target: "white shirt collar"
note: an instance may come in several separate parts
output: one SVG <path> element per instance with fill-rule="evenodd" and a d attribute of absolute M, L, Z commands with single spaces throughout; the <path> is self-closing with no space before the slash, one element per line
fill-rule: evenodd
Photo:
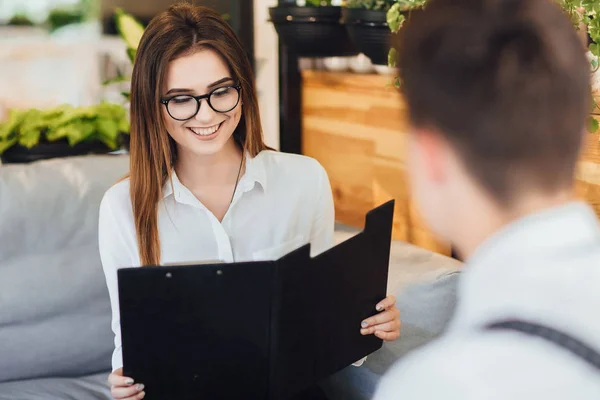
<path fill-rule="evenodd" d="M 255 157 L 253 157 L 246 151 L 245 164 L 245 172 L 238 184 L 238 189 L 242 192 L 246 192 L 252 189 L 255 183 L 259 183 L 265 192 L 267 189 L 267 176 L 263 158 L 260 153 Z M 191 194 L 188 188 L 183 185 L 179 179 L 174 169 L 171 172 L 171 182 L 168 181 L 164 184 L 162 198 L 164 199 L 170 195 L 174 194 L 175 200 L 179 202 L 185 202 L 185 198 Z"/>
<path fill-rule="evenodd" d="M 499 258 L 506 258 L 507 254 L 521 254 L 542 253 L 557 248 L 588 243 L 600 243 L 600 226 L 597 218 L 592 208 L 584 202 L 574 201 L 569 203 L 532 214 L 519 219 L 509 224 L 497 232 L 480 245 L 468 262 L 469 265 L 476 265 L 485 264 Z"/>
<path fill-rule="evenodd" d="M 483 243 L 468 261 L 459 282 L 459 298 L 458 307 L 451 325 L 452 330 L 475 326 L 509 317 L 518 316 L 535 321 L 540 319 L 559 328 L 570 318 L 568 314 L 578 309 L 585 310 L 585 304 L 575 303 L 590 301 L 587 297 L 594 298 L 596 280 L 587 274 L 597 274 L 596 261 L 592 261 L 594 273 L 590 271 L 590 261 L 600 256 L 600 225 L 592 207 L 582 202 L 572 202 L 519 219 L 503 228 Z M 548 298 L 549 292 L 557 299 L 568 299 L 572 302 L 571 307 L 555 306 Z M 573 296 L 573 286 L 580 287 L 579 296 Z"/>

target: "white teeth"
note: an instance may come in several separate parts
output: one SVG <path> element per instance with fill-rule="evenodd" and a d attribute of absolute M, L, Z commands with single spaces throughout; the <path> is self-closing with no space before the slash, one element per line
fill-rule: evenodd
<path fill-rule="evenodd" d="M 218 124 L 208 128 L 188 128 L 197 135 L 206 136 L 210 135 L 216 132 L 219 128 L 221 124 Z"/>

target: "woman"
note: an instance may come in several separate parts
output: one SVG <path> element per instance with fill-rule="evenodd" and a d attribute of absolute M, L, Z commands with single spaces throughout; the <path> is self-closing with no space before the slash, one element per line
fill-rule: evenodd
<path fill-rule="evenodd" d="M 327 174 L 314 159 L 271 151 L 263 142 L 256 94 L 251 67 L 241 44 L 227 23 L 216 13 L 206 8 L 180 4 L 170 8 L 152 20 L 140 41 L 132 76 L 131 97 L 130 176 L 107 191 L 100 207 L 99 241 L 101 257 L 112 303 L 115 344 L 113 371 L 109 378 L 114 399 L 139 399 L 144 397 L 143 385 L 123 376 L 117 286 L 117 269 L 123 267 L 195 262 L 203 260 L 242 261 L 277 258 L 310 241 L 313 255 L 334 246 L 334 221 L 333 202 Z M 378 304 L 379 314 L 363 322 L 361 333 L 376 335 L 385 340 L 395 340 L 399 334 L 399 321 L 394 297 L 388 297 Z"/>

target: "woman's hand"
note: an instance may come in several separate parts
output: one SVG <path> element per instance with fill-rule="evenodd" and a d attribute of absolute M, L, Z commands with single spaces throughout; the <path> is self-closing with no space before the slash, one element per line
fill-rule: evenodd
<path fill-rule="evenodd" d="M 134 385 L 134 380 L 127 377 L 123 377 L 123 371 L 121 367 L 109 374 L 108 382 L 111 387 L 111 394 L 115 400 L 136 400 L 143 399 L 145 395 L 144 389 L 144 385 L 139 383 Z"/>
<path fill-rule="evenodd" d="M 388 296 L 377 305 L 376 308 L 380 313 L 364 320 L 361 324 L 361 334 L 364 335 L 374 334 L 379 338 L 386 341 L 392 341 L 397 339 L 400 335 L 400 311 L 395 307 L 396 300 L 396 296 Z"/>

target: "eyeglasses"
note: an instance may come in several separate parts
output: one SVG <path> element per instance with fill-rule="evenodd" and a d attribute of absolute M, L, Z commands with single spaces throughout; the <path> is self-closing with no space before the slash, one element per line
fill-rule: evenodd
<path fill-rule="evenodd" d="M 232 110 L 239 104 L 241 85 L 231 85 L 233 86 L 220 87 L 213 90 L 207 94 L 198 96 L 186 95 L 178 95 L 160 100 L 161 104 L 165 105 L 168 113 L 173 119 L 180 121 L 188 120 L 194 117 L 199 111 L 202 99 L 206 99 L 208 104 L 215 112 L 224 113 Z"/>

